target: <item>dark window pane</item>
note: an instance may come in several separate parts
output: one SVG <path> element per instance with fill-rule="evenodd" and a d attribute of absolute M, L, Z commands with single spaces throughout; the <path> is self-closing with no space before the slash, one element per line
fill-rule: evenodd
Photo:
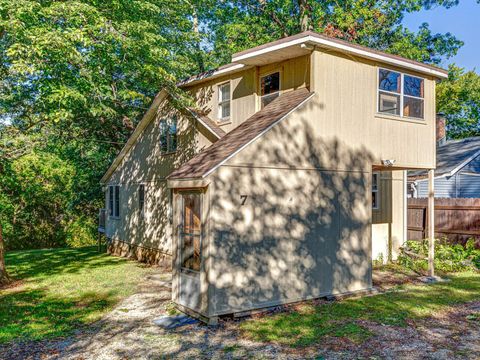
<path fill-rule="evenodd" d="M 120 201 L 119 197 L 119 193 L 120 187 L 119 186 L 115 186 L 115 216 L 118 217 L 119 217 Z"/>
<path fill-rule="evenodd" d="M 404 98 L 404 104 L 403 115 L 406 117 L 410 117 L 423 119 L 424 117 L 424 100 L 422 99 L 413 98 L 406 96 Z"/>
<path fill-rule="evenodd" d="M 383 69 L 379 69 L 379 89 L 394 92 L 400 93 L 400 89 L 401 77 L 400 73 L 395 72 Z"/>
<path fill-rule="evenodd" d="M 379 107 L 378 111 L 381 113 L 385 113 L 397 115 L 400 115 L 400 95 L 391 94 L 389 93 L 379 92 Z"/>
<path fill-rule="evenodd" d="M 405 95 L 409 95 L 417 97 L 424 97 L 424 80 L 422 79 L 406 75 L 404 75 L 404 93 Z"/>
<path fill-rule="evenodd" d="M 169 127 L 169 147 L 168 151 L 171 152 L 176 151 L 177 147 L 177 120 L 175 119 L 173 119 Z"/>
<path fill-rule="evenodd" d="M 160 124 L 160 140 L 161 152 L 168 152 L 168 130 L 167 125 L 165 120 L 163 120 Z"/>
<path fill-rule="evenodd" d="M 109 186 L 109 215 L 112 216 L 114 215 L 114 193 L 113 186 Z"/>
<path fill-rule="evenodd" d="M 145 189 L 143 184 L 142 183 L 139 187 L 139 205 L 140 211 L 143 211 L 144 207 L 145 195 Z"/>
<path fill-rule="evenodd" d="M 279 71 L 275 73 L 271 74 L 261 78 L 261 95 L 267 95 L 279 91 L 280 81 L 280 76 Z"/>

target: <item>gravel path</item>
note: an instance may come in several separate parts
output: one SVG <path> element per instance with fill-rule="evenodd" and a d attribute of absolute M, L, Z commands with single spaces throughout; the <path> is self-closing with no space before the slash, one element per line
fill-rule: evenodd
<path fill-rule="evenodd" d="M 195 359 L 199 358 L 212 359 L 236 359 L 240 358 L 263 359 L 294 359 L 315 358 L 336 359 L 371 358 L 396 359 L 480 359 L 480 321 L 470 318 L 472 313 L 480 314 L 480 301 L 461 306 L 439 314 L 435 318 L 413 324 L 405 328 L 381 325 L 373 322 L 359 321 L 359 324 L 375 334 L 359 346 L 347 339 L 331 338 L 324 338 L 319 346 L 306 349 L 292 349 L 273 344 L 256 343 L 245 339 L 240 336 L 237 322 L 230 321 L 221 323 L 218 327 L 210 328 L 200 323 L 172 330 L 165 330 L 153 324 L 153 320 L 167 313 L 165 308 L 170 301 L 171 287 L 171 274 L 159 272 L 147 277 L 137 293 L 121 302 L 112 312 L 99 322 L 67 339 L 52 341 L 18 343 L 6 349 L 0 349 L 0 359 L 39 359 L 43 360 L 64 359 L 86 360 L 145 359 Z"/>

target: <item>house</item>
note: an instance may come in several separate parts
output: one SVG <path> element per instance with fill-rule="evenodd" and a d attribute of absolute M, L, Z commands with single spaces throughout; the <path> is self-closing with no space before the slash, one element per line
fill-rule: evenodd
<path fill-rule="evenodd" d="M 443 137 L 437 140 L 437 163 L 435 173 L 434 185 L 435 189 L 435 197 L 442 198 L 480 198 L 480 137 L 473 137 L 457 140 L 445 140 L 445 130 L 442 131 Z M 428 180 L 424 171 L 411 171 L 409 174 L 409 197 L 420 198 L 428 197 Z M 440 128 L 444 127 L 445 122 L 442 118 L 438 123 Z"/>
<path fill-rule="evenodd" d="M 173 300 L 179 308 L 212 323 L 220 315 L 242 313 L 256 309 L 334 294 L 352 293 L 372 288 L 372 259 L 395 257 L 397 249 L 406 240 L 406 170 L 427 169 L 432 180 L 435 163 L 435 82 L 448 74 L 441 69 L 311 32 L 305 32 L 234 54 L 231 64 L 186 80 L 178 85 L 196 99 L 196 108 L 181 108 L 166 91 L 162 90 L 102 179 L 107 210 L 106 235 L 110 240 L 109 252 L 173 266 Z"/>

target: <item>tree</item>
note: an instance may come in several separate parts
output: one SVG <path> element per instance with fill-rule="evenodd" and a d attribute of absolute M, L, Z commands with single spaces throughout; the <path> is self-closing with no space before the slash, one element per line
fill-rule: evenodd
<path fill-rule="evenodd" d="M 448 80 L 441 82 L 437 87 L 437 111 L 445 114 L 447 121 L 447 131 L 448 137 L 456 139 L 474 136 L 480 136 L 480 75 L 473 71 L 466 72 L 463 68 L 458 67 L 452 64 L 449 68 L 449 75 Z"/>
<path fill-rule="evenodd" d="M 256 45 L 307 30 L 314 30 L 327 35 L 424 62 L 439 63 L 442 58 L 454 55 L 462 43 L 449 33 L 433 35 L 427 24 L 423 24 L 417 32 L 412 32 L 402 25 L 404 14 L 438 6 L 450 7 L 458 4 L 458 0 L 388 0 L 384 1 L 368 0 L 329 0 L 325 1 L 315 0 L 236 0 L 226 2 L 219 2 L 214 16 L 209 17 L 208 26 L 211 31 L 214 51 L 222 63 L 228 61 L 230 54 Z"/>
<path fill-rule="evenodd" d="M 3 237 L 2 224 L 0 221 L 0 287 L 1 287 L 10 283 L 12 281 L 11 280 L 6 269 L 4 254 L 4 246 Z"/>

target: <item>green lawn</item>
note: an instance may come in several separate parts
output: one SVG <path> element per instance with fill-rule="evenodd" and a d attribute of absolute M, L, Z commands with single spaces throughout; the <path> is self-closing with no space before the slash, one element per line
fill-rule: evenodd
<path fill-rule="evenodd" d="M 23 251 L 7 253 L 6 262 L 9 273 L 15 280 L 20 280 L 19 284 L 9 289 L 0 290 L 0 344 L 15 340 L 38 339 L 68 335 L 76 328 L 93 322 L 109 311 L 118 301 L 134 292 L 140 279 L 152 270 L 135 262 L 98 253 L 95 248 L 83 248 L 79 249 L 58 249 Z"/>
<path fill-rule="evenodd" d="M 259 341 L 279 343 L 293 347 L 300 347 L 320 343 L 325 336 L 346 337 L 355 342 L 361 343 L 372 334 L 360 324 L 360 320 L 367 320 L 383 324 L 402 326 L 407 326 L 408 320 L 416 320 L 429 317 L 439 311 L 446 310 L 451 306 L 476 300 L 480 300 L 480 273 L 465 272 L 449 275 L 451 281 L 432 285 L 404 285 L 397 288 L 392 292 L 374 296 L 347 300 L 318 305 L 307 303 L 299 306 L 293 311 L 246 321 L 239 325 L 245 337 Z"/>

